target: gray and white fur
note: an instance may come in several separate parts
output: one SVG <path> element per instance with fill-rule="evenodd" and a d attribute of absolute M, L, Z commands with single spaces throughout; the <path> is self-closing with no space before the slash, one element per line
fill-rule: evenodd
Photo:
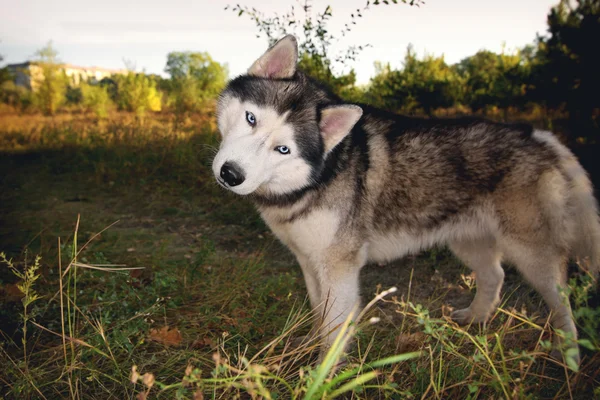
<path fill-rule="evenodd" d="M 359 272 L 366 263 L 385 262 L 438 245 L 448 245 L 455 255 L 475 272 L 477 289 L 472 305 L 451 315 L 460 324 L 486 321 L 498 306 L 504 275 L 501 263 L 509 260 L 541 295 L 551 310 L 553 326 L 577 337 L 569 302 L 559 292 L 566 284 L 566 263 L 570 256 L 580 258 L 594 273 L 600 269 L 600 226 L 597 206 L 590 181 L 574 155 L 549 132 L 534 130 L 531 126 L 502 124 L 474 118 L 442 119 L 409 118 L 361 104 L 346 104 L 297 69 L 297 44 L 294 36 L 286 36 L 265 52 L 249 69 L 247 74 L 233 79 L 220 96 L 218 107 L 218 125 L 223 141 L 213 163 L 214 176 L 223 187 L 252 199 L 271 230 L 294 253 L 303 272 L 312 308 L 324 318 L 320 329 L 325 348 L 333 342 L 338 327 L 359 302 Z"/>

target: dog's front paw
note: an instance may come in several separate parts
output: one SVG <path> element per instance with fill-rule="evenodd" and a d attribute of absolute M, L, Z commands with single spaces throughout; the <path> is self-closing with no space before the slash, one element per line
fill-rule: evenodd
<path fill-rule="evenodd" d="M 456 310 L 451 313 L 451 319 L 460 325 L 466 325 L 474 323 L 481 323 L 486 322 L 488 318 L 487 314 L 481 314 L 475 313 L 469 306 L 468 308 Z"/>

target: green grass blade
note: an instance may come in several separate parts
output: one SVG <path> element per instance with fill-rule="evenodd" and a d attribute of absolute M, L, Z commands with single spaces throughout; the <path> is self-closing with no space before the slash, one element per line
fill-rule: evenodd
<path fill-rule="evenodd" d="M 371 367 L 376 368 L 396 363 L 409 360 L 421 356 L 423 352 L 418 351 L 412 352 L 392 356 L 372 362 L 373 363 L 367 364 Z"/>
<path fill-rule="evenodd" d="M 347 392 L 353 391 L 357 387 L 377 377 L 379 372 L 375 371 L 372 371 L 367 373 L 366 373 L 357 377 L 351 381 L 346 383 L 336 390 L 330 394 L 325 397 L 333 399 Z"/>

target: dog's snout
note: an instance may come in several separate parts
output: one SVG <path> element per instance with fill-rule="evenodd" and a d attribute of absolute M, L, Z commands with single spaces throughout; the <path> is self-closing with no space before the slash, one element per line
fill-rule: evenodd
<path fill-rule="evenodd" d="M 221 168 L 220 173 L 220 177 L 230 186 L 235 186 L 239 185 L 244 182 L 245 178 L 243 170 L 238 166 L 234 163 L 226 162 Z"/>

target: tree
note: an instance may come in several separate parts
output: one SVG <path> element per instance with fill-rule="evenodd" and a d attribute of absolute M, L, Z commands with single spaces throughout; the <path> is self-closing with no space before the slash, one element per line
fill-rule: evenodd
<path fill-rule="evenodd" d="M 422 59 L 418 58 L 411 45 L 409 45 L 404 59 L 402 70 L 392 70 L 389 64 L 385 65 L 376 64 L 376 75 L 372 78 L 366 97 L 368 101 L 378 106 L 394 111 L 415 112 L 420 108 L 429 116 L 434 109 L 452 106 L 458 102 L 460 97 L 462 84 L 455 70 L 446 64 L 443 57 L 436 57 L 428 54 Z"/>
<path fill-rule="evenodd" d="M 365 101 L 375 106 L 394 112 L 398 111 L 402 108 L 405 97 L 400 92 L 402 89 L 399 71 L 392 69 L 389 63 L 385 64 L 377 61 L 374 63 L 375 69 L 375 75 L 370 79 L 370 83 L 365 94 Z"/>
<path fill-rule="evenodd" d="M 39 75 L 31 77 L 33 81 L 31 86 L 35 88 L 34 101 L 44 114 L 49 115 L 53 115 L 64 101 L 67 84 L 67 79 L 61 68 L 58 58 L 58 52 L 52 47 L 52 42 L 48 42 L 46 46 L 35 53 L 37 64 L 41 71 Z"/>
<path fill-rule="evenodd" d="M 427 55 L 420 61 L 412 52 L 407 52 L 403 73 L 403 79 L 407 90 L 415 101 L 423 110 L 427 115 L 431 115 L 433 110 L 439 108 L 451 107 L 457 102 L 459 95 L 458 78 L 454 70 L 449 67 L 446 63 L 443 56 L 437 57 L 431 55 Z"/>
<path fill-rule="evenodd" d="M 465 101 L 472 109 L 477 110 L 490 106 L 495 106 L 505 110 L 512 106 L 523 106 L 525 102 L 525 91 L 530 73 L 530 60 L 532 56 L 532 48 L 525 48 L 523 55 L 521 51 L 511 54 L 504 52 L 498 54 L 485 50 L 480 51 L 475 54 L 460 61 L 456 66 L 456 70 L 465 83 Z"/>
<path fill-rule="evenodd" d="M 599 124 L 598 115 L 593 110 L 600 108 L 600 99 L 598 95 L 600 88 L 600 59 L 596 46 L 593 41 L 600 37 L 600 3 L 596 0 L 578 0 L 574 1 L 562 0 L 548 14 L 548 36 L 540 38 L 540 63 L 536 71 L 536 87 L 539 99 L 545 98 L 548 105 L 555 107 L 565 104 L 569 113 L 572 127 L 579 135 L 598 138 Z"/>
<path fill-rule="evenodd" d="M 202 110 L 211 101 L 217 97 L 221 90 L 225 87 L 228 73 L 226 64 L 225 66 L 213 60 L 207 52 L 173 52 L 168 54 L 165 70 L 171 77 L 170 87 L 171 93 L 174 98 L 175 109 L 177 113 L 182 113 Z"/>
<path fill-rule="evenodd" d="M 294 34 L 298 40 L 299 49 L 300 69 L 304 70 L 307 74 L 320 81 L 336 94 L 349 100 L 359 95 L 358 91 L 354 88 L 355 74 L 353 70 L 346 74 L 339 75 L 334 72 L 336 66 L 346 67 L 357 58 L 361 51 L 370 45 L 366 44 L 353 45 L 334 55 L 330 50 L 332 44 L 349 33 L 363 15 L 371 6 L 398 4 L 398 0 L 368 1 L 362 8 L 357 8 L 350 16 L 349 20 L 338 34 L 333 35 L 327 26 L 333 16 L 333 10 L 330 5 L 326 5 L 323 12 L 314 14 L 311 0 L 306 0 L 301 4 L 299 12 L 292 4 L 290 11 L 282 15 L 276 13 L 271 16 L 267 16 L 257 9 L 239 5 L 224 7 L 236 13 L 240 16 L 245 15 L 254 21 L 259 32 L 256 37 L 265 36 L 270 45 L 274 44 L 278 39 L 287 34 Z M 400 0 L 401 3 L 418 6 L 423 4 L 423 0 Z"/>

